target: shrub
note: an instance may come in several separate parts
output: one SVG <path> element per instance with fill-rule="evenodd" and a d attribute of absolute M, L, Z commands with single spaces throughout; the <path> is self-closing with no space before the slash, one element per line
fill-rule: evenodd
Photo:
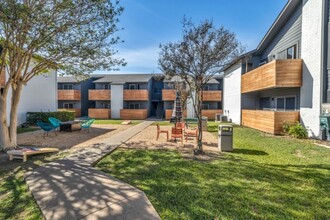
<path fill-rule="evenodd" d="M 49 123 L 48 119 L 49 117 L 53 117 L 58 119 L 64 122 L 65 121 L 71 121 L 75 119 L 75 112 L 67 111 L 61 111 L 57 112 L 27 112 L 27 123 L 30 125 L 34 125 L 39 121 L 41 121 Z"/>
<path fill-rule="evenodd" d="M 308 137 L 308 134 L 307 129 L 298 122 L 295 123 L 285 122 L 283 124 L 283 131 L 289 135 L 296 138 L 300 139 L 304 139 Z"/>
<path fill-rule="evenodd" d="M 283 124 L 283 131 L 284 133 L 288 133 L 290 129 L 290 127 L 291 127 L 296 124 L 293 122 L 288 121 L 284 121 Z"/>

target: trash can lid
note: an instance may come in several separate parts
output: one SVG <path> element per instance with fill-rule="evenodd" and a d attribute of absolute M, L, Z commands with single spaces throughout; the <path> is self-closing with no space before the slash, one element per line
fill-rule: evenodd
<path fill-rule="evenodd" d="M 219 129 L 221 127 L 228 127 L 232 128 L 233 126 L 229 124 L 220 124 L 218 125 Z"/>

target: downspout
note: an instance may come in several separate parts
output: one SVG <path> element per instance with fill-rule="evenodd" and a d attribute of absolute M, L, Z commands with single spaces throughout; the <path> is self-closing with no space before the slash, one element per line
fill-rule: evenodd
<path fill-rule="evenodd" d="M 330 49 L 329 45 L 330 45 L 329 39 L 330 33 L 329 34 L 330 29 L 329 10 L 329 0 L 323 0 L 323 2 L 322 9 L 323 7 L 322 16 L 322 35 L 321 55 L 321 64 L 322 70 L 321 75 L 322 73 L 321 82 L 322 87 L 321 94 L 321 99 L 322 103 L 326 103 L 330 103 L 330 56 L 327 55 L 330 53 Z M 321 115 L 322 113 L 322 105 L 321 103 L 320 109 L 321 107 Z"/>

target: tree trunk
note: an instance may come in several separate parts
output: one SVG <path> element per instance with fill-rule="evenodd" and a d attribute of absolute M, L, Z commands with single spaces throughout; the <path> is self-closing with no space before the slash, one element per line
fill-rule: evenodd
<path fill-rule="evenodd" d="M 6 111 L 7 105 L 7 100 L 6 95 L 1 95 L 0 98 L 0 151 L 5 150 L 9 148 L 12 148 L 16 146 L 16 145 L 17 144 L 12 142 L 10 137 L 9 132 L 7 121 L 7 109 Z"/>
<path fill-rule="evenodd" d="M 196 106 L 197 114 L 198 124 L 198 128 L 197 149 L 196 154 L 199 154 L 203 152 L 203 146 L 202 141 L 203 135 L 202 118 L 202 103 L 201 92 L 196 90 Z"/>
<path fill-rule="evenodd" d="M 6 94 L 0 96 L 0 146 L 1 150 L 9 150 L 9 149 L 17 147 L 17 116 L 18 106 L 21 94 L 23 84 L 21 82 L 13 87 L 12 85 L 12 94 L 10 108 L 10 117 L 9 126 L 8 128 L 7 113 L 6 109 L 7 105 L 7 99 Z"/>

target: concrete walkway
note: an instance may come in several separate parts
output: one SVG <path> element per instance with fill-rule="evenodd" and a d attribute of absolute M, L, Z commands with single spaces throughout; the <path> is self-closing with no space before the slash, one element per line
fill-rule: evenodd
<path fill-rule="evenodd" d="M 101 159 L 113 151 L 120 145 L 153 123 L 153 121 L 145 121 L 111 137 L 103 140 L 87 149 L 71 155 L 64 159 L 53 162 L 46 165 L 26 174 L 25 179 L 45 218 L 54 220 L 61 219 L 129 219 L 160 219 L 158 214 L 144 193 L 140 190 L 113 177 L 109 176 L 91 166 L 95 164 Z"/>

